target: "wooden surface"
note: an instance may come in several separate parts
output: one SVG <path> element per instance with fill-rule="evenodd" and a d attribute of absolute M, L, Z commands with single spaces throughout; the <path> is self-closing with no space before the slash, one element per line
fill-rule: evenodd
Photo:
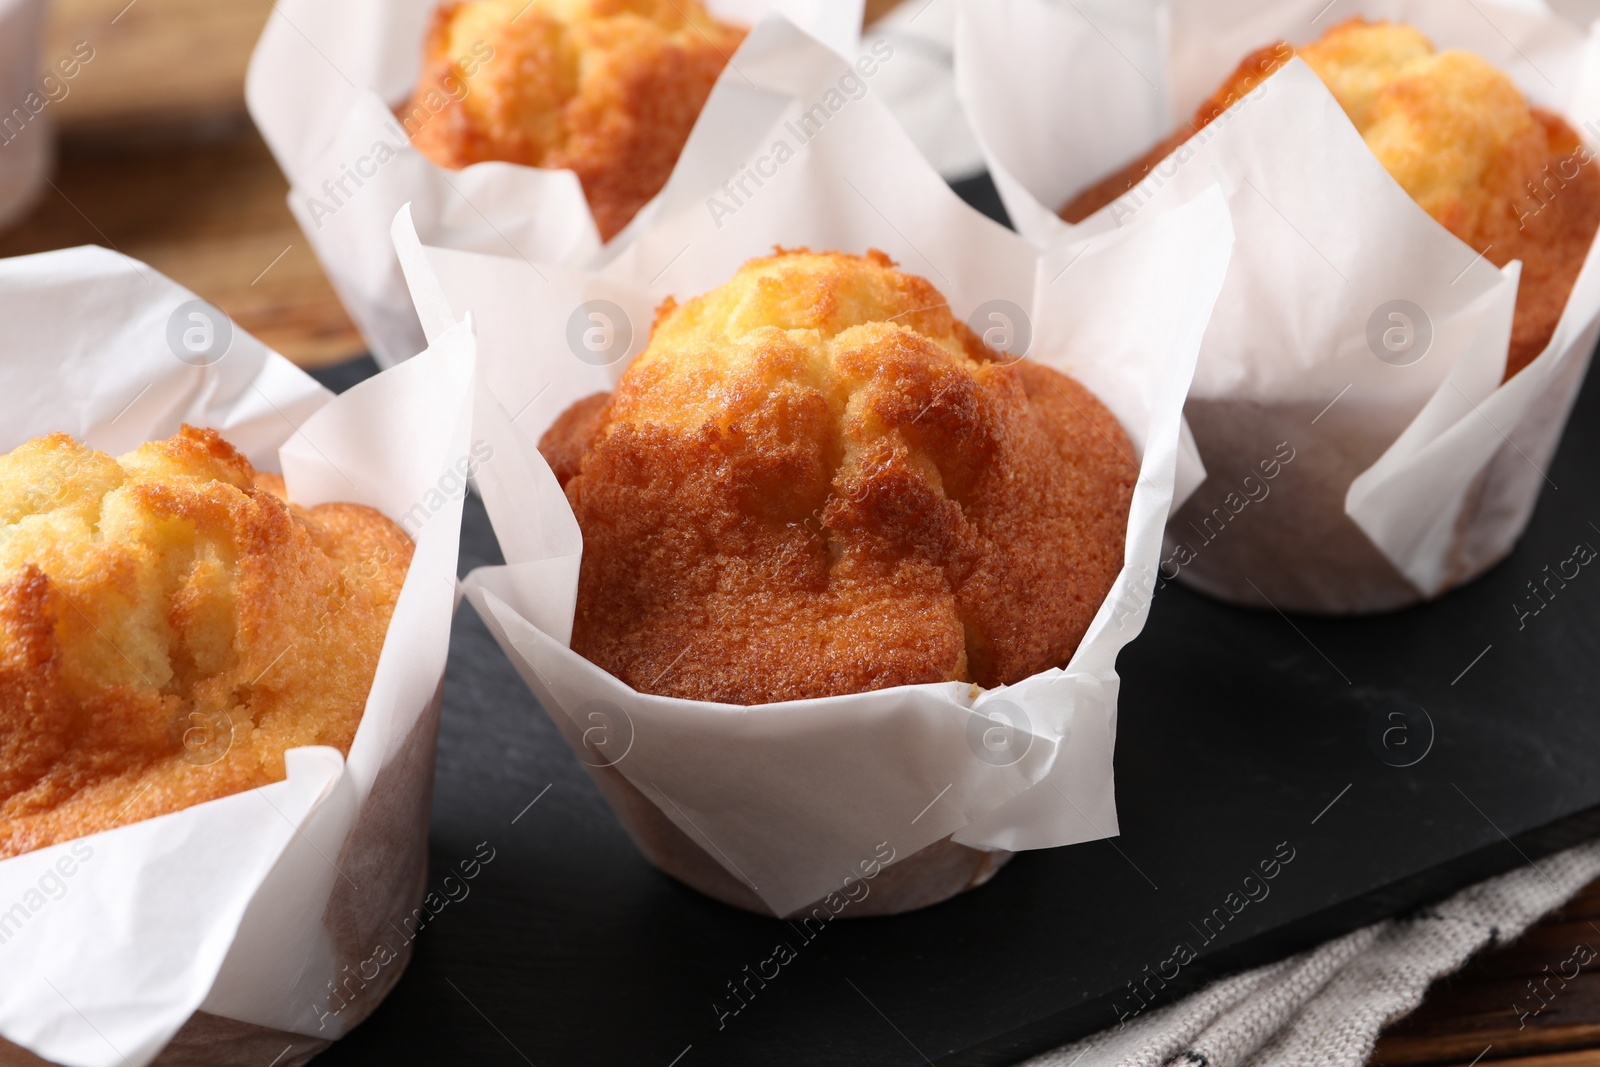
<path fill-rule="evenodd" d="M 899 5 L 900 0 L 865 0 L 865 21 L 869 24 L 886 14 Z"/>
<path fill-rule="evenodd" d="M 15 255 L 86 243 L 108 244 L 151 264 L 215 303 L 245 328 L 304 366 L 328 364 L 362 353 L 363 347 L 285 206 L 287 187 L 243 110 L 243 78 L 248 55 L 271 9 L 268 0 L 110 0 L 55 0 L 45 62 L 66 54 L 76 41 L 89 41 L 97 53 L 55 110 L 62 151 L 53 184 L 30 217 L 0 237 L 0 255 Z M 1498 1063 L 1527 1067 L 1600 1067 L 1600 958 L 1559 989 L 1537 1015 L 1522 1014 L 1538 1003 L 1528 985 L 1560 967 L 1580 944 L 1600 950 L 1600 883 L 1514 945 L 1487 954 L 1433 989 L 1420 1010 L 1384 1035 L 1373 1060 L 1388 1067 Z M 869 17 L 893 7 L 893 0 L 869 0 Z"/>
<path fill-rule="evenodd" d="M 271 8 L 270 0 L 133 0 L 55 0 L 43 60 L 48 65 L 84 40 L 95 50 L 63 101 L 50 105 L 61 141 L 59 164 L 34 213 L 0 236 L 0 255 L 10 256 L 87 243 L 109 246 L 148 263 L 217 305 L 245 329 L 304 366 L 324 365 L 360 355 L 365 349 L 286 207 L 287 185 L 244 111 L 243 85 L 247 59 Z"/>
<path fill-rule="evenodd" d="M 1510 1061 L 1521 1067 L 1571 1067 L 1600 1064 L 1600 883 L 1594 883 L 1564 908 L 1509 946 L 1481 955 L 1458 973 L 1437 983 L 1417 1012 L 1390 1028 L 1380 1042 L 1373 1061 L 1388 1067 L 1467 1064 L 1482 1054 L 1484 1063 Z M 1564 969 L 1569 976 L 1578 964 L 1592 955 L 1594 959 L 1563 984 L 1557 975 Z"/>
<path fill-rule="evenodd" d="M 95 53 L 61 102 L 50 107 L 59 132 L 60 159 L 52 184 L 31 216 L 0 236 L 0 255 L 12 256 L 87 243 L 105 244 L 148 263 L 217 305 L 243 328 L 303 366 L 326 365 L 359 355 L 366 350 L 285 205 L 287 185 L 245 113 L 243 90 L 247 60 L 272 7 L 267 0 L 54 0 L 43 63 L 70 54 L 76 42 L 87 41 Z M 867 0 L 869 20 L 892 8 L 896 0 Z"/>

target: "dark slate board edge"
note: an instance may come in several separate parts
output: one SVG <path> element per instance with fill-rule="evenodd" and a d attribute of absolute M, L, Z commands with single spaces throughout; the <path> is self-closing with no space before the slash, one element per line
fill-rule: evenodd
<path fill-rule="evenodd" d="M 1380 921 L 1403 916 L 1477 884 L 1600 836 L 1600 805 L 1448 861 L 1195 960 L 1153 998 L 1146 1011 L 1173 1003 L 1220 979 L 1276 962 Z M 1112 1004 L 1125 998 L 1119 994 L 1084 1003 L 935 1060 L 942 1067 L 1005 1067 L 1114 1026 L 1117 1016 Z"/>

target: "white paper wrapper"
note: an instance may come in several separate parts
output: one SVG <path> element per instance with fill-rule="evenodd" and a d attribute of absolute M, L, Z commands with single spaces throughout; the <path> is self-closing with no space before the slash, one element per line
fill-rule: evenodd
<path fill-rule="evenodd" d="M 930 164 L 949 180 L 963 180 L 982 173 L 986 162 L 957 97 L 953 66 L 953 38 L 960 6 L 957 0 L 923 0 L 899 4 L 871 27 L 867 37 L 888 39 L 906 61 L 885 71 L 883 91 L 885 102 Z"/>
<path fill-rule="evenodd" d="M 420 351 L 425 344 L 389 239 L 389 224 L 401 206 L 410 202 L 419 231 L 439 246 L 521 257 L 533 263 L 579 261 L 600 255 L 601 240 L 582 190 L 574 173 L 490 162 L 455 171 L 439 167 L 413 148 L 392 109 L 409 100 L 419 76 L 426 30 L 439 0 L 279 0 L 252 57 L 246 89 L 249 110 L 291 184 L 289 205 L 378 363 L 388 367 Z M 752 26 L 769 8 L 780 9 L 844 55 L 854 56 L 861 27 L 863 0 L 707 0 L 710 11 L 722 18 Z M 609 242 L 612 248 L 628 243 L 631 227 Z M 326 185 L 344 181 L 344 192 Z"/>
<path fill-rule="evenodd" d="M 1173 486 L 1181 408 L 1198 342 L 1226 267 L 1232 231 L 1219 193 L 1088 245 L 1066 243 L 1042 252 L 961 204 L 877 100 L 866 65 L 853 68 L 780 17 L 759 24 L 739 55 L 743 78 L 721 80 L 649 227 L 605 266 L 522 260 L 422 246 L 404 212 L 395 222 L 396 243 L 430 335 L 471 313 L 479 330 L 481 382 L 476 433 L 526 465 L 497 464 L 478 481 L 509 564 L 469 575 L 466 593 L 584 761 L 621 777 L 768 911 L 785 916 L 826 896 L 887 846 L 902 861 L 945 839 L 980 850 L 1028 850 L 1096 839 L 1117 833 L 1112 777 L 1118 651 L 1141 629 Z M 572 401 L 610 387 L 643 346 L 658 302 L 707 292 L 777 244 L 862 252 L 875 246 L 935 283 L 963 318 L 995 298 L 1013 301 L 1032 325 L 1030 356 L 1081 379 L 1118 415 L 1143 459 L 1126 541 L 1126 566 L 1069 666 L 993 691 L 954 682 L 747 708 L 639 695 L 568 649 L 582 546 L 577 522 L 534 442 Z M 631 343 L 617 342 L 610 366 L 577 359 L 568 331 L 595 299 L 613 301 L 631 328 Z M 801 113 L 832 100 L 826 123 L 803 145 L 796 131 Z M 748 167 L 763 177 L 732 197 L 727 189 Z M 895 61 L 892 46 L 878 57 L 878 69 Z M 794 154 L 775 164 L 780 141 Z"/>
<path fill-rule="evenodd" d="M 44 185 L 53 155 L 53 126 L 50 95 L 61 91 L 56 80 L 48 94 L 40 84 L 40 51 L 46 3 L 42 0 L 0 0 L 0 228 L 8 225 L 25 212 Z"/>
<path fill-rule="evenodd" d="M 1210 478 L 1170 524 L 1164 573 L 1241 603 L 1322 612 L 1378 611 L 1433 596 L 1480 573 L 1508 553 L 1525 526 L 1593 347 L 1600 297 L 1595 251 L 1591 251 L 1551 345 L 1534 363 L 1501 386 L 1520 265 L 1498 271 L 1427 216 L 1383 170 L 1314 73 L 1297 59 L 1174 154 L 1132 193 L 1073 228 L 1054 213 L 1078 192 L 1141 155 L 1186 120 L 1250 52 L 1281 38 L 1300 45 L 1354 15 L 1410 22 L 1441 47 L 1477 52 L 1509 73 L 1534 103 L 1560 112 L 1590 139 L 1600 118 L 1600 45 L 1540 2 L 1419 0 L 1191 0 L 1182 4 L 968 0 L 958 32 L 957 80 L 1008 210 L 1021 232 L 1040 245 L 1107 232 L 1177 204 L 1219 179 L 1226 187 L 1240 242 L 1201 354 L 1187 413 Z M 1432 327 L 1431 347 L 1407 367 L 1377 358 L 1384 330 L 1395 326 L 1393 301 L 1409 301 Z"/>
<path fill-rule="evenodd" d="M 81 248 L 0 262 L 0 451 L 47 432 L 63 431 L 114 455 L 174 433 L 182 422 L 218 429 L 259 467 L 283 471 L 292 498 L 304 504 L 346 500 L 375 507 L 407 528 L 417 545 L 348 761 L 330 747 L 287 752 L 287 781 L 0 862 L 0 998 L 0 1064 L 33 1063 L 16 1046 L 68 1067 L 144 1067 L 195 1017 L 178 1041 L 206 1063 L 259 1065 L 293 1045 L 295 1063 L 362 1020 L 399 976 L 410 948 L 390 926 L 411 918 L 422 892 L 440 687 L 454 602 L 461 499 L 437 493 L 442 473 L 469 453 L 474 346 L 466 329 L 443 334 L 424 355 L 337 397 L 240 330 L 220 361 L 198 367 L 176 357 L 168 342 L 169 318 L 194 295 L 142 265 L 102 248 Z M 383 942 L 396 958 L 348 982 Z"/>

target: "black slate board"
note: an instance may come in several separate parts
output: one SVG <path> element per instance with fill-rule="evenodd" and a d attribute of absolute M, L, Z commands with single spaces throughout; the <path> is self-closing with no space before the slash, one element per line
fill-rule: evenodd
<path fill-rule="evenodd" d="M 417 938 L 410 970 L 371 1019 L 317 1061 L 328 1066 L 405 1062 L 564 1065 L 1001 1065 L 1111 1024 L 1140 1005 L 1129 982 L 1163 1003 L 1233 970 L 1270 961 L 1600 833 L 1600 572 L 1589 566 L 1521 629 L 1514 606 L 1582 541 L 1600 545 L 1600 381 L 1591 380 L 1581 396 L 1534 521 L 1515 554 L 1480 581 L 1433 604 L 1377 619 L 1328 621 L 1229 608 L 1173 585 L 1157 593 L 1148 630 L 1124 654 L 1117 764 L 1120 838 L 1019 856 L 987 887 L 919 914 L 832 924 L 808 942 L 793 926 L 723 907 L 657 873 L 643 860 L 469 606 L 457 617 L 449 659 L 431 842 L 434 887 L 476 853 L 495 856 Z M 796 957 L 720 1026 L 714 1003 L 734 1006 L 726 987 L 769 958 L 781 940 Z M 500 559 L 477 499 L 469 498 L 460 572 Z M 337 368 L 323 379 L 341 387 L 372 371 L 370 363 Z M 1293 850 L 1270 883 L 1245 879 Z M 1178 968 L 1180 942 L 1199 954 Z"/>

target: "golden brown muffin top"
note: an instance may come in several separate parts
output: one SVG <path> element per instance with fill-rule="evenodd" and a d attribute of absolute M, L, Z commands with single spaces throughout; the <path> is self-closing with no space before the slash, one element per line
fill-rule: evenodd
<path fill-rule="evenodd" d="M 1332 28 L 1321 40 L 1297 50 L 1300 56 L 1324 82 L 1383 166 L 1423 209 L 1457 235 L 1476 233 L 1503 191 L 1495 188 L 1492 171 L 1524 156 L 1542 166 L 1550 150 L 1543 130 L 1520 91 L 1506 74 L 1479 56 L 1459 50 L 1436 52 L 1424 34 L 1407 25 L 1353 21 Z"/>
<path fill-rule="evenodd" d="M 60 433 L 36 438 L 0 457 L 0 859 L 284 779 L 284 750 L 326 744 L 349 753 L 411 555 L 412 544 L 397 527 L 373 509 L 344 503 L 305 508 L 287 503 L 280 477 L 261 473 L 214 431 L 185 428 L 115 460 Z"/>
<path fill-rule="evenodd" d="M 565 487 L 585 538 L 572 648 L 639 691 L 743 705 L 930 682 L 1010 683 L 1068 661 L 1121 568 L 1127 515 L 1137 471 L 1131 445 L 1115 417 L 1075 380 L 1033 362 L 1006 363 L 958 319 L 928 280 L 899 271 L 886 256 L 782 251 L 744 265 L 727 284 L 679 305 L 669 299 L 659 309 L 648 347 L 627 370 L 613 394 L 578 402 L 539 443 Z"/>
<path fill-rule="evenodd" d="M 1295 49 L 1282 42 L 1247 57 L 1187 125 L 1127 169 L 1088 189 L 1062 210 L 1063 217 L 1076 223 L 1117 198 L 1176 148 L 1240 100 L 1297 54 L 1329 89 L 1377 159 L 1409 195 L 1437 221 L 1499 268 L 1520 259 L 1524 266 L 1505 377 L 1512 377 L 1548 345 L 1600 223 L 1600 180 L 1576 133 L 1558 116 L 1531 106 L 1508 76 L 1483 58 L 1460 50 L 1437 51 L 1421 32 L 1410 25 L 1354 19 L 1330 28 L 1319 41 Z"/>
<path fill-rule="evenodd" d="M 577 172 L 604 240 L 614 235 L 663 187 L 721 70 L 743 39 L 745 30 L 714 19 L 698 0 L 451 0 L 439 7 L 426 47 L 423 74 L 409 109 L 401 114 L 416 147 L 442 166 L 459 168 L 488 159 Z"/>

